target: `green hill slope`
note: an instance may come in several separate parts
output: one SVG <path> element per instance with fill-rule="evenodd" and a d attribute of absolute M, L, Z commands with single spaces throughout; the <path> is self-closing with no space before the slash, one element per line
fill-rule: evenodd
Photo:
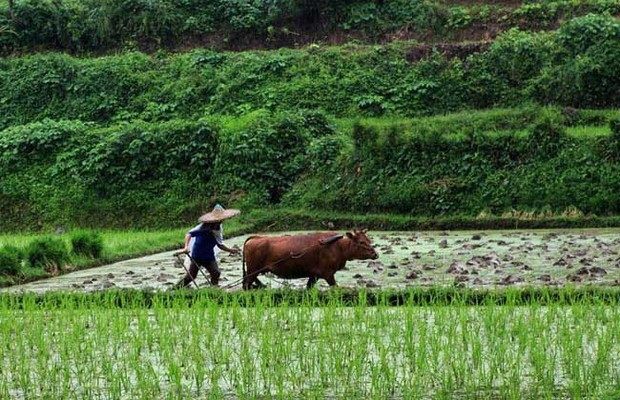
<path fill-rule="evenodd" d="M 526 2 L 338 1 L 281 0 L 269 2 L 245 0 L 189 1 L 51 1 L 17 0 L 0 4 L 0 122 L 0 231 L 56 225 L 146 227 L 186 224 L 215 201 L 248 209 L 275 206 L 326 211 L 398 213 L 428 218 L 523 212 L 613 215 L 620 213 L 619 184 L 620 30 L 618 2 L 603 0 Z"/>

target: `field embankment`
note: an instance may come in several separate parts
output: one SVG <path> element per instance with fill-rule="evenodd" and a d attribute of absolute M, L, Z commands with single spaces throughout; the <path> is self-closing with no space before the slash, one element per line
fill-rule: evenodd
<path fill-rule="evenodd" d="M 254 112 L 239 118 L 224 117 L 160 122 L 126 122 L 104 127 L 78 121 L 43 121 L 5 129 L 0 136 L 0 204 L 3 210 L 1 230 L 48 229 L 55 226 L 76 227 L 154 227 L 187 226 L 215 201 L 247 210 L 277 206 L 314 212 L 398 214 L 420 221 L 436 218 L 455 221 L 452 228 L 464 228 L 459 223 L 479 217 L 515 217 L 516 225 L 520 215 L 590 217 L 590 222 L 618 214 L 619 173 L 617 111 L 574 111 L 550 108 L 531 107 L 411 119 L 388 119 L 333 122 L 321 112 Z"/>
<path fill-rule="evenodd" d="M 566 21 L 556 30 L 547 32 L 507 31 L 487 46 L 458 57 L 438 50 L 420 54 L 415 46 L 407 41 L 372 46 L 353 43 L 331 47 L 317 45 L 301 49 L 281 49 L 268 51 L 220 52 L 209 49 L 198 49 L 180 54 L 127 52 L 99 57 L 77 57 L 59 53 L 43 53 L 0 59 L 0 129 L 49 119 L 81 121 L 107 125 L 132 121 L 158 122 L 182 119 L 193 122 L 204 117 L 223 114 L 237 116 L 264 109 L 274 112 L 288 112 L 296 110 L 321 110 L 336 117 L 407 117 L 500 107 L 513 107 L 531 103 L 583 109 L 616 108 L 620 103 L 619 56 L 620 21 L 610 15 L 589 15 Z"/>

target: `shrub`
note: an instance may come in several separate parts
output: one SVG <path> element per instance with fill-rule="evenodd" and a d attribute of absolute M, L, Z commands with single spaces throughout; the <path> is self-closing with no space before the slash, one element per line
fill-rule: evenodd
<path fill-rule="evenodd" d="M 298 115 L 285 113 L 274 115 L 263 111 L 245 115 L 243 120 L 230 121 L 226 124 L 220 141 L 221 145 L 214 166 L 216 184 L 231 190 L 239 189 L 249 192 L 263 193 L 267 202 L 278 202 L 282 196 L 291 186 L 306 166 L 305 154 L 308 143 L 312 121 L 304 119 Z"/>
<path fill-rule="evenodd" d="M 44 238 L 37 239 L 30 243 L 27 250 L 27 258 L 30 266 L 36 268 L 42 268 L 47 272 L 54 274 L 63 269 L 70 259 L 69 253 L 64 241 L 62 239 L 54 237 L 42 237 Z"/>
<path fill-rule="evenodd" d="M 618 162 L 620 159 L 620 117 L 610 119 L 609 125 L 611 130 L 611 135 L 604 137 L 602 141 L 602 154 L 605 159 L 611 162 Z"/>
<path fill-rule="evenodd" d="M 563 116 L 553 109 L 545 109 L 540 112 L 539 116 L 534 122 L 531 127 L 531 133 L 529 143 L 531 153 L 536 154 L 542 159 L 555 156 L 564 145 L 566 137 Z"/>
<path fill-rule="evenodd" d="M 77 232 L 72 235 L 71 240 L 72 249 L 74 254 L 95 258 L 99 258 L 101 256 L 103 249 L 103 240 L 100 234 L 95 232 Z"/>
<path fill-rule="evenodd" d="M 589 14 L 583 17 L 575 18 L 564 25 L 559 29 L 557 34 L 558 42 L 569 54 L 571 57 L 585 52 L 590 48 L 598 44 L 608 41 L 617 41 L 620 37 L 620 23 L 613 17 L 609 15 L 599 15 Z"/>
<path fill-rule="evenodd" d="M 21 270 L 21 265 L 23 254 L 21 250 L 13 246 L 5 246 L 0 249 L 0 275 L 17 275 Z"/>
<path fill-rule="evenodd" d="M 612 119 L 611 119 L 609 123 L 612 134 L 618 136 L 620 139 L 620 117 L 616 117 Z"/>
<path fill-rule="evenodd" d="M 536 76 L 540 73 L 540 69 L 548 62 L 553 47 L 549 39 L 549 35 L 540 34 L 536 35 L 515 29 L 512 29 L 499 36 L 497 40 L 492 44 L 484 60 L 491 71 L 510 87 L 519 88 L 532 77 Z"/>

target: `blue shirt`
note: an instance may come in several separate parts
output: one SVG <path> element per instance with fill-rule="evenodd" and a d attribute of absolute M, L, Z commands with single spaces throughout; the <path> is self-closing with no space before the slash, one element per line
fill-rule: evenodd
<path fill-rule="evenodd" d="M 188 232 L 195 240 L 191 250 L 192 256 L 197 263 L 201 264 L 213 261 L 215 260 L 214 246 L 216 246 L 219 242 L 211 230 L 200 229 L 198 230 L 193 229 Z"/>

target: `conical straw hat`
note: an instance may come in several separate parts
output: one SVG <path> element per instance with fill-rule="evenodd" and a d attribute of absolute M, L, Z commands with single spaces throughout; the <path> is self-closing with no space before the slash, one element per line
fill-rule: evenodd
<path fill-rule="evenodd" d="M 240 214 L 242 212 L 237 209 L 224 209 L 221 205 L 217 204 L 212 211 L 203 215 L 199 218 L 199 222 L 210 223 L 220 222 L 227 219 L 232 218 Z"/>

